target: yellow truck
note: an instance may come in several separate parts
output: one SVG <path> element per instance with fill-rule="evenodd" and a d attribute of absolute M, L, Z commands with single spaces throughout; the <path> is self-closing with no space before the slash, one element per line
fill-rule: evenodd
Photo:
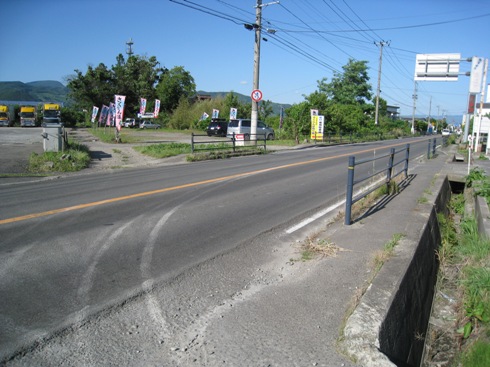
<path fill-rule="evenodd" d="M 36 107 L 34 106 L 21 106 L 19 115 L 20 117 L 20 126 L 23 127 L 35 127 L 36 125 Z"/>
<path fill-rule="evenodd" d="M 43 105 L 43 123 L 60 123 L 61 121 L 61 105 L 57 103 L 46 103 L 44 104 Z"/>
<path fill-rule="evenodd" d="M 9 109 L 7 105 L 0 105 L 0 126 L 11 126 L 10 124 L 10 120 Z"/>

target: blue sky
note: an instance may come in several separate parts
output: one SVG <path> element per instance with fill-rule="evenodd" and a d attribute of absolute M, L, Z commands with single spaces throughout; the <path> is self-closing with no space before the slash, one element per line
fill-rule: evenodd
<path fill-rule="evenodd" d="M 127 40 L 133 39 L 133 53 L 145 56 L 155 56 L 164 67 L 183 66 L 194 77 L 198 90 L 234 92 L 250 95 L 253 85 L 254 32 L 245 29 L 242 23 L 255 23 L 255 0 L 42 0 L 3 0 L 0 39 L 3 46 L 0 61 L 0 81 L 20 81 L 57 80 L 65 83 L 65 78 L 77 69 L 85 73 L 88 66 L 103 63 L 110 68 L 119 53 L 125 54 Z M 340 72 L 350 58 L 368 61 L 370 81 L 376 93 L 379 59 L 379 42 L 384 41 L 381 86 L 381 96 L 391 105 L 399 106 L 402 115 L 411 115 L 413 106 L 415 56 L 421 53 L 460 53 L 463 59 L 474 56 L 490 57 L 488 34 L 490 19 L 490 0 L 282 0 L 277 4 L 263 7 L 263 28 L 276 30 L 275 34 L 262 34 L 268 41 L 261 42 L 260 85 L 264 98 L 279 103 L 297 103 L 316 89 L 317 81 L 325 77 L 330 80 L 335 71 Z M 457 82 L 418 82 L 416 113 L 420 115 L 461 115 L 466 108 L 469 78 L 461 75 Z M 461 72 L 469 71 L 471 63 L 461 62 Z"/>

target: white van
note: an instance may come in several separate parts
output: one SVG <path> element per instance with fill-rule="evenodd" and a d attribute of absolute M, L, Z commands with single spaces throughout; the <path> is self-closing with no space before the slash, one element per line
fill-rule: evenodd
<path fill-rule="evenodd" d="M 250 140 L 251 128 L 251 119 L 235 119 L 237 120 L 232 120 L 228 123 L 227 134 L 227 138 L 233 138 L 234 134 L 244 134 L 244 140 Z M 274 140 L 275 136 L 274 130 L 266 125 L 261 121 L 257 121 L 257 129 L 256 133 L 257 135 L 256 139 L 261 139 Z"/>

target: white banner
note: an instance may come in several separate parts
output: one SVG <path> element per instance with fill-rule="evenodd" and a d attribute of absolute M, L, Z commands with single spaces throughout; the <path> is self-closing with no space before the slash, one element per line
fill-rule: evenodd
<path fill-rule="evenodd" d="M 112 102 L 110 102 L 109 110 L 108 112 L 106 125 L 108 126 L 112 126 L 113 125 L 114 109 L 114 103 Z"/>
<path fill-rule="evenodd" d="M 115 124 L 118 131 L 120 131 L 123 118 L 124 110 L 125 96 L 119 95 L 115 95 Z"/>
<path fill-rule="evenodd" d="M 470 75 L 470 80 L 469 93 L 473 93 L 477 94 L 481 93 L 482 89 L 482 80 L 484 65 L 484 59 L 480 57 L 472 57 L 472 63 Z"/>
<path fill-rule="evenodd" d="M 237 118 L 237 108 L 230 108 L 230 115 L 229 119 L 232 120 L 238 119 Z"/>
<path fill-rule="evenodd" d="M 93 106 L 93 109 L 91 118 L 91 122 L 94 123 L 99 110 L 99 108 L 95 106 Z"/>
<path fill-rule="evenodd" d="M 143 115 L 144 115 L 144 114 L 146 110 L 146 106 L 147 100 L 144 98 L 140 98 L 140 114 Z"/>
<path fill-rule="evenodd" d="M 159 114 L 160 108 L 160 100 L 156 99 L 155 102 L 155 104 L 154 117 L 157 118 Z"/>

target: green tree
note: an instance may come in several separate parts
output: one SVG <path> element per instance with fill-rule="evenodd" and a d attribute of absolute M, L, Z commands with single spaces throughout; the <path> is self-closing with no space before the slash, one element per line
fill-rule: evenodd
<path fill-rule="evenodd" d="M 169 70 L 163 74 L 156 88 L 156 93 L 161 102 L 161 110 L 167 113 L 173 112 L 178 105 L 180 100 L 182 97 L 189 98 L 196 94 L 196 85 L 193 78 L 190 73 L 181 66 L 177 66 Z"/>
<path fill-rule="evenodd" d="M 317 82 L 317 90 L 307 96 L 304 96 L 305 98 L 313 108 L 321 111 L 326 109 L 331 103 L 331 102 L 327 93 L 328 86 L 326 77 Z"/>
<path fill-rule="evenodd" d="M 156 96 L 155 87 L 167 69 L 160 67 L 159 63 L 155 57 L 148 58 L 141 56 L 130 56 L 126 62 L 123 55 L 119 54 L 116 59 L 116 64 L 109 70 L 102 62 L 96 67 L 89 66 L 85 74 L 79 70 L 75 70 L 75 74 L 67 78 L 67 85 L 69 89 L 69 97 L 73 100 L 76 107 L 81 110 L 91 110 L 94 105 L 100 107 L 104 104 L 107 105 L 114 100 L 114 95 L 118 94 L 126 96 L 125 107 L 125 115 L 129 115 L 134 116 L 139 109 L 139 98 L 143 97 L 153 101 Z"/>
<path fill-rule="evenodd" d="M 267 121 L 266 120 L 273 112 L 272 102 L 269 100 L 263 100 L 265 101 L 261 101 L 259 105 L 259 119 L 263 121 Z"/>
<path fill-rule="evenodd" d="M 311 128 L 311 120 L 310 113 L 311 105 L 306 101 L 296 104 L 285 110 L 287 116 L 285 120 L 284 126 L 284 130 L 286 137 L 290 137 L 294 139 L 299 144 L 300 136 L 309 135 Z"/>
<path fill-rule="evenodd" d="M 107 104 L 114 99 L 114 95 L 116 92 L 114 75 L 102 62 L 96 67 L 89 66 L 87 71 L 84 75 L 80 70 L 75 70 L 75 74 L 67 78 L 67 86 L 69 89 L 69 97 L 73 100 L 76 107 L 80 110 L 87 109 L 85 110 L 91 109 L 93 105 L 100 106 L 103 104 Z"/>
<path fill-rule="evenodd" d="M 350 58 L 348 64 L 343 66 L 343 73 L 335 73 L 330 83 L 324 83 L 320 85 L 322 87 L 321 91 L 325 92 L 330 99 L 335 103 L 348 104 L 364 104 L 372 100 L 372 88 L 369 81 L 367 61 L 356 61 Z"/>
<path fill-rule="evenodd" d="M 156 94 L 155 89 L 161 78 L 168 71 L 165 67 L 161 67 L 155 56 L 149 58 L 137 55 L 130 56 L 126 61 L 121 53 L 117 58 L 117 63 L 112 67 L 115 83 L 115 88 L 118 94 L 126 96 L 125 107 L 125 113 L 135 117 L 139 110 L 139 98 L 146 98 L 148 101 L 148 107 L 152 109 Z"/>
<path fill-rule="evenodd" d="M 325 125 L 324 130 L 327 131 L 341 132 L 345 133 L 356 132 L 360 130 L 365 125 L 367 118 L 360 105 L 349 105 L 336 103 L 331 105 L 327 110 L 325 116 Z"/>

